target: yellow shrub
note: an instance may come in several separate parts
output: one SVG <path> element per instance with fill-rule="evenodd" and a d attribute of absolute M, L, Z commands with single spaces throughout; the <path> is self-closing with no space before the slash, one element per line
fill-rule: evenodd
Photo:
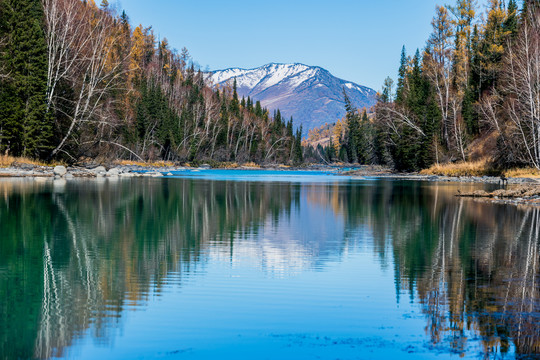
<path fill-rule="evenodd" d="M 436 164 L 432 166 L 428 169 L 422 170 L 420 173 L 424 175 L 428 175 L 449 176 L 453 177 L 466 176 L 481 176 L 488 175 L 493 172 L 490 166 L 490 161 L 487 159 L 477 161 L 473 162 L 466 162 L 443 164 Z"/>
<path fill-rule="evenodd" d="M 142 162 L 138 161 L 122 160 L 118 160 L 114 162 L 116 165 L 125 166 L 132 166 L 153 167 L 171 167 L 175 166 L 173 162 L 160 161 L 152 162 Z"/>
<path fill-rule="evenodd" d="M 3 168 L 12 166 L 16 163 L 23 164 L 27 164 L 37 166 L 49 166 L 64 165 L 64 163 L 59 162 L 55 161 L 50 163 L 48 163 L 41 161 L 23 157 L 15 157 L 8 155 L 0 155 L 0 167 L 4 167 Z"/>
<path fill-rule="evenodd" d="M 511 169 L 504 172 L 505 176 L 508 177 L 521 177 L 532 178 L 536 178 L 540 177 L 540 170 L 539 170 L 535 168 L 519 168 L 515 169 Z"/>

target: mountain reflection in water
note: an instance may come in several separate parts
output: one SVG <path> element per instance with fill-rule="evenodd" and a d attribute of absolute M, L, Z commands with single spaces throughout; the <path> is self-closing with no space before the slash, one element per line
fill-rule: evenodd
<path fill-rule="evenodd" d="M 157 296 L 163 298 L 211 275 L 214 263 L 227 264 L 229 269 L 252 269 L 266 275 L 257 280 L 263 283 L 275 279 L 294 279 L 301 274 L 312 273 L 322 279 L 325 274 L 332 274 L 337 264 L 351 262 L 354 254 L 367 254 L 377 262 L 372 273 L 391 272 L 395 287 L 381 290 L 386 298 L 395 299 L 394 307 L 409 302 L 419 307 L 425 328 L 421 329 L 423 351 L 434 354 L 459 354 L 466 357 L 533 356 L 540 355 L 540 253 L 540 212 L 538 208 L 494 205 L 452 196 L 460 185 L 397 181 L 329 181 L 320 183 L 220 181 L 170 178 L 151 179 L 72 181 L 1 180 L 0 185 L 0 352 L 2 358 L 43 358 L 76 356 L 69 352 L 88 336 L 103 346 L 114 348 L 128 310 L 141 311 L 152 304 Z M 336 294 L 336 301 L 347 301 L 347 294 Z M 319 335 L 323 336 L 326 325 L 321 318 Z M 366 307 L 358 310 L 367 314 L 376 310 Z M 295 334 L 296 328 L 281 329 Z M 252 314 L 255 323 L 261 314 Z"/>

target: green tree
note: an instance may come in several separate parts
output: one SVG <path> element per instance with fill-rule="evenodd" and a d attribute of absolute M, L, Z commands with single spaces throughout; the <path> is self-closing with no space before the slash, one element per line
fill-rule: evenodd
<path fill-rule="evenodd" d="M 519 28 L 519 19 L 518 8 L 517 4 L 515 0 L 510 0 L 508 4 L 507 11 L 507 17 L 503 24 L 504 29 L 507 34 L 510 38 L 510 39 L 514 39 L 518 32 Z"/>
<path fill-rule="evenodd" d="M 294 139 L 293 156 L 293 160 L 295 164 L 299 164 L 303 162 L 303 158 L 302 137 L 302 124 L 297 130 Z"/>
<path fill-rule="evenodd" d="M 487 90 L 491 90 L 496 84 L 498 78 L 502 67 L 502 61 L 504 53 L 506 36 L 504 26 L 507 16 L 500 0 L 491 0 L 484 32 L 483 40 L 480 46 L 480 94 Z"/>
<path fill-rule="evenodd" d="M 430 166 L 434 160 L 434 151 L 433 147 L 435 139 L 435 133 L 436 129 L 440 128 L 440 112 L 434 98 L 434 92 L 429 82 L 423 73 L 422 65 L 420 61 L 420 54 L 418 50 L 412 61 L 412 68 L 407 77 L 407 81 L 409 85 L 409 90 L 403 104 L 406 108 L 409 119 L 415 127 L 409 125 L 400 127 L 400 132 L 392 134 L 392 142 L 394 145 L 391 150 L 392 156 L 396 169 L 404 171 L 416 171 Z"/>
<path fill-rule="evenodd" d="M 398 72 L 398 79 L 396 93 L 396 102 L 400 102 L 403 101 L 406 81 L 406 77 L 408 69 L 408 58 L 407 58 L 405 46 L 402 47 L 400 62 L 400 66 Z"/>
<path fill-rule="evenodd" d="M 367 114 L 367 112 L 364 108 L 361 119 L 360 123 L 359 134 L 360 137 L 358 145 L 358 162 L 361 164 L 372 164 L 374 157 L 373 128 Z"/>
<path fill-rule="evenodd" d="M 9 73 L 9 77 L 4 81 L 0 90 L 0 127 L 2 131 L 0 137 L 0 146 L 2 151 L 7 151 L 12 154 L 34 157 L 45 157 L 50 147 L 50 141 L 52 134 L 51 118 L 47 113 L 46 99 L 47 81 L 47 57 L 46 44 L 42 27 L 43 11 L 40 0 L 5 0 L 1 16 L 3 20 L 3 32 L 6 36 L 6 44 L 1 61 Z"/>
<path fill-rule="evenodd" d="M 384 82 L 383 88 L 379 100 L 384 103 L 389 103 L 393 101 L 393 84 L 394 84 L 393 80 L 389 77 L 387 77 Z"/>
<path fill-rule="evenodd" d="M 346 122 L 347 126 L 346 137 L 346 141 L 347 157 L 349 162 L 354 163 L 358 161 L 358 147 L 360 140 L 360 131 L 359 120 L 357 110 L 353 105 L 344 88 L 343 93 L 344 97 L 346 112 Z"/>

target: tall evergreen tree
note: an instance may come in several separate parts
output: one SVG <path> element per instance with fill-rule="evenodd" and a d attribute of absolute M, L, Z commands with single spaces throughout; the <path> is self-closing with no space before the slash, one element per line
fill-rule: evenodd
<path fill-rule="evenodd" d="M 508 36 L 512 39 L 516 37 L 519 27 L 519 19 L 518 8 L 517 4 L 515 0 L 510 0 L 508 4 L 507 11 L 507 17 L 503 25 L 504 29 Z"/>
<path fill-rule="evenodd" d="M 407 58 L 405 46 L 402 47 L 400 62 L 400 65 L 398 73 L 398 79 L 396 93 L 396 102 L 400 102 L 403 101 L 404 97 L 404 93 L 408 63 L 408 58 Z"/>
<path fill-rule="evenodd" d="M 364 108 L 361 119 L 360 123 L 359 132 L 359 139 L 357 155 L 358 157 L 358 162 L 361 164 L 371 164 L 374 156 L 373 137 L 373 130 L 367 114 L 367 112 Z"/>
<path fill-rule="evenodd" d="M 506 37 L 504 27 L 504 23 L 507 17 L 505 9 L 503 8 L 501 0 L 490 0 L 490 9 L 489 9 L 482 43 L 480 47 L 480 53 L 481 59 L 480 63 L 481 67 L 480 94 L 487 90 L 491 90 L 496 84 L 501 69 Z"/>
<path fill-rule="evenodd" d="M 237 116 L 239 115 L 240 111 L 240 103 L 237 91 L 237 82 L 236 78 L 234 78 L 233 87 L 233 96 L 230 108 L 231 113 Z"/>
<path fill-rule="evenodd" d="M 358 161 L 358 145 L 360 141 L 360 131 L 358 115 L 357 110 L 353 105 L 349 97 L 343 88 L 343 93 L 344 97 L 346 112 L 346 122 L 347 126 L 346 139 L 347 157 L 349 162 L 354 163 Z"/>
<path fill-rule="evenodd" d="M 392 141 L 394 145 L 391 149 L 391 153 L 395 166 L 398 170 L 409 171 L 416 171 L 423 168 L 429 167 L 433 162 L 434 154 L 433 147 L 435 139 L 435 129 L 440 128 L 440 113 L 435 101 L 433 99 L 433 92 L 429 82 L 423 74 L 419 51 L 417 51 L 412 62 L 412 68 L 407 77 L 409 88 L 404 104 L 410 112 L 409 116 L 411 121 L 413 121 L 416 128 L 409 126 L 402 126 L 400 133 L 392 135 Z"/>
<path fill-rule="evenodd" d="M 7 42 L 2 61 L 9 72 L 9 78 L 3 83 L 0 92 L 0 146 L 3 151 L 7 151 L 14 155 L 20 155 L 36 157 L 45 157 L 52 134 L 51 118 L 47 113 L 46 99 L 47 75 L 47 49 L 42 25 L 43 17 L 43 9 L 39 0 L 6 0 L 2 12 L 3 26 Z"/>
<path fill-rule="evenodd" d="M 303 162 L 303 158 L 302 137 L 302 124 L 297 130 L 294 138 L 293 155 L 293 161 L 295 164 L 299 164 Z"/>

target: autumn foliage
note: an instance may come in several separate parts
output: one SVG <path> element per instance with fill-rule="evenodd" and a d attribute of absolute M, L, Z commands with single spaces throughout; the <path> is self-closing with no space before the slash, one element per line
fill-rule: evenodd
<path fill-rule="evenodd" d="M 157 41 L 151 28 L 140 25 L 133 28 L 124 12 L 119 14 L 104 0 L 99 6 L 92 0 L 0 0 L 0 121 L 0 152 L 15 156 L 22 155 L 46 159 L 62 159 L 72 163 L 83 157 L 104 157 L 142 161 L 150 160 L 185 161 L 212 159 L 221 161 L 294 162 L 302 161 L 299 133 L 294 133 L 292 120 L 283 120 L 278 112 L 272 115 L 256 101 L 238 98 L 235 84 L 219 89 L 208 82 L 206 74 L 197 69 L 186 48 L 179 52 L 171 48 L 166 38 Z M 27 71 L 30 64 L 40 71 Z M 29 24 L 21 29 L 17 27 L 18 23 Z M 19 46 L 25 38 L 26 46 Z"/>

